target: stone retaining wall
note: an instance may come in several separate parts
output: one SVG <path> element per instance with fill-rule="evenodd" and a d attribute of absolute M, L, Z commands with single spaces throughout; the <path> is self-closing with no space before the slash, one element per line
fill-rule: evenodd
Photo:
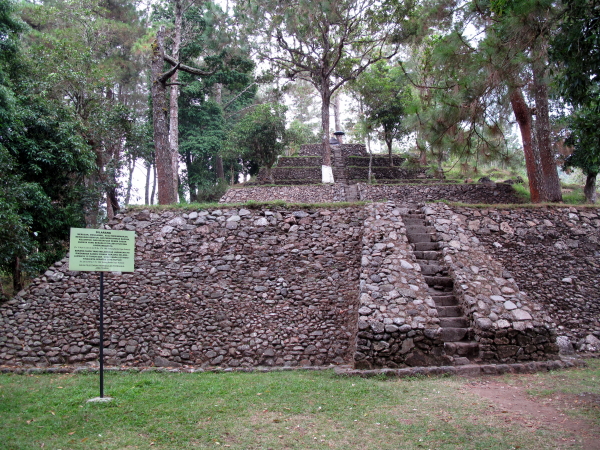
<path fill-rule="evenodd" d="M 439 321 L 419 268 L 407 242 L 401 216 L 404 206 L 399 201 L 341 208 L 228 208 L 191 211 L 135 211 L 117 216 L 109 228 L 136 230 L 136 271 L 132 274 L 106 274 L 106 340 L 108 364 L 134 366 L 253 367 L 259 365 L 288 367 L 354 363 L 360 368 L 441 365 L 449 363 L 439 339 Z M 430 204 L 423 210 L 437 231 L 447 264 L 455 281 L 455 292 L 466 312 L 484 362 L 515 363 L 556 358 L 555 332 L 577 340 L 582 350 L 600 349 L 599 297 L 596 284 L 600 276 L 600 212 L 599 208 L 482 209 Z M 0 306 L 0 364 L 34 366 L 53 364 L 78 364 L 97 361 L 99 338 L 97 328 L 98 274 L 70 272 L 64 260 L 57 263 L 12 300 Z M 287 186 L 290 194 L 334 196 L 337 186 L 314 186 L 312 190 Z M 274 197 L 272 188 L 256 187 L 255 196 Z"/>
<path fill-rule="evenodd" d="M 280 157 L 277 161 L 276 167 L 317 167 L 321 168 L 322 162 L 322 157 L 295 156 L 293 157 Z"/>
<path fill-rule="evenodd" d="M 324 203 L 341 202 L 346 200 L 345 187 L 338 184 L 329 185 L 316 185 L 308 186 L 304 185 L 294 186 L 257 186 L 237 188 L 230 188 L 220 200 L 220 203 L 244 203 L 248 201 L 266 201 L 281 200 L 292 203 Z"/>
<path fill-rule="evenodd" d="M 391 200 L 400 203 L 422 203 L 445 199 L 449 201 L 468 203 L 479 203 L 514 204 L 522 202 L 521 198 L 517 196 L 512 186 L 504 184 L 466 184 L 372 185 L 359 182 L 358 187 L 360 200 L 374 201 Z M 242 203 L 249 200 L 264 201 L 281 200 L 302 203 L 331 202 L 346 201 L 345 186 L 340 184 L 332 185 L 278 186 L 256 186 L 236 188 L 230 188 L 221 199 L 219 203 Z"/>
<path fill-rule="evenodd" d="M 491 256 L 489 249 L 484 247 L 467 224 L 468 218 L 447 205 L 438 203 L 422 208 L 431 224 L 435 227 L 440 244 L 443 248 L 444 262 L 449 268 L 455 283 L 454 292 L 462 303 L 462 307 L 471 323 L 475 339 L 479 344 L 481 358 L 486 362 L 512 363 L 522 361 L 547 359 L 549 355 L 558 354 L 555 325 L 551 317 L 541 306 L 522 291 L 510 272 L 506 270 L 502 264 Z"/>
<path fill-rule="evenodd" d="M 311 184 L 320 183 L 322 180 L 322 171 L 320 163 L 318 167 L 275 167 L 271 169 L 273 178 L 276 184 L 281 184 L 285 180 L 293 180 L 302 184 Z M 265 169 L 261 169 L 257 177 L 257 181 L 261 183 L 271 183 Z"/>
<path fill-rule="evenodd" d="M 370 159 L 369 156 L 350 156 L 347 160 L 348 166 L 353 166 L 368 167 Z M 380 155 L 374 155 L 372 159 L 372 167 L 389 167 L 389 157 Z M 407 159 L 397 155 L 393 155 L 393 165 L 397 167 L 401 166 Z"/>
<path fill-rule="evenodd" d="M 373 179 L 378 181 L 383 180 L 401 180 L 421 177 L 425 178 L 427 169 L 406 169 L 399 167 L 391 167 L 373 166 L 371 169 Z M 353 180 L 368 180 L 368 167 L 361 167 L 351 166 L 347 168 L 348 172 L 348 179 Z"/>
<path fill-rule="evenodd" d="M 343 157 L 360 156 L 367 156 L 366 148 L 364 144 L 341 144 L 340 146 L 341 152 Z"/>
<path fill-rule="evenodd" d="M 501 204 L 515 204 L 523 202 L 510 185 L 493 183 L 489 184 L 455 184 L 419 185 L 370 185 L 362 183 L 358 185 L 361 200 L 379 201 L 384 199 L 402 203 L 419 203 L 430 202 L 444 199 L 450 201 L 468 203 Z"/>
<path fill-rule="evenodd" d="M 366 156 L 366 148 L 364 144 L 342 144 L 337 147 L 341 150 L 342 157 L 355 156 Z M 299 152 L 298 151 L 299 156 L 322 156 L 323 149 L 322 144 L 308 144 L 301 146 Z"/>
<path fill-rule="evenodd" d="M 298 154 L 300 156 L 317 156 L 322 157 L 322 148 L 323 150 L 322 144 L 307 144 L 301 146 L 299 151 Z"/>
<path fill-rule="evenodd" d="M 542 306 L 556 324 L 558 334 L 568 337 L 580 350 L 600 350 L 600 292 L 597 285 L 600 278 L 600 208 L 544 207 L 539 208 L 516 208 L 509 210 L 470 208 L 453 208 L 460 227 L 480 242 L 484 252 L 492 256 L 506 268 L 506 277 L 514 279 L 526 296 Z"/>
<path fill-rule="evenodd" d="M 442 358 L 442 342 L 437 338 L 440 330 L 439 321 L 435 304 L 428 292 L 420 267 L 416 262 L 405 234 L 406 230 L 400 216 L 403 210 L 392 203 L 386 204 L 370 204 L 365 207 L 367 214 L 364 224 L 361 264 L 360 287 L 360 300 L 357 349 L 355 359 L 357 368 L 418 366 L 445 365 L 449 361 Z"/>
<path fill-rule="evenodd" d="M 134 212 L 111 221 L 109 228 L 136 230 L 136 268 L 133 274 L 107 274 L 105 281 L 105 345 L 108 364 L 174 366 L 178 365 L 239 367 L 266 366 L 315 366 L 352 363 L 355 343 L 362 218 L 363 211 L 358 208 L 320 209 L 303 210 L 267 209 L 259 211 L 230 209 L 198 211 Z M 0 307 L 0 364 L 17 365 L 77 364 L 97 360 L 99 339 L 97 328 L 98 274 L 70 272 L 64 259 L 34 281 L 28 289 Z"/>

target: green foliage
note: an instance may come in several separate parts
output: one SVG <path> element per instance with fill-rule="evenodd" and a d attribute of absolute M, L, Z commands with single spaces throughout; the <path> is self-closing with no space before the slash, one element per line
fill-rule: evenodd
<path fill-rule="evenodd" d="M 399 42 L 404 39 L 403 26 L 413 12 L 414 2 L 358 0 L 328 1 L 313 2 L 304 0 L 298 1 L 252 1 L 240 3 L 240 12 L 245 15 L 249 32 L 253 35 L 258 52 L 273 63 L 283 76 L 292 80 L 301 80 L 312 85 L 321 96 L 321 136 L 325 136 L 324 147 L 326 164 L 330 164 L 330 151 L 327 139 L 330 133 L 328 110 L 332 96 L 346 83 L 356 78 L 368 67 L 377 61 L 394 56 L 399 51 Z"/>
<path fill-rule="evenodd" d="M 100 206 L 108 196 L 114 209 L 118 208 L 116 192 L 119 186 L 118 178 L 121 173 L 124 154 L 137 157 L 147 154 L 147 142 L 133 142 L 144 134 L 137 129 L 145 129 L 147 101 L 145 92 L 140 89 L 143 60 L 133 51 L 143 31 L 139 14 L 131 0 L 84 0 L 80 2 L 58 1 L 21 4 L 21 15 L 30 28 L 23 38 L 23 59 L 30 66 L 31 77 L 28 90 L 67 110 L 77 125 L 73 132 L 95 152 L 95 170 L 87 175 L 88 194 L 87 213 L 90 226 L 94 226 L 100 213 Z"/>
<path fill-rule="evenodd" d="M 13 116 L 13 131 L 7 140 L 0 144 L 4 152 L 1 171 L 6 176 L 3 188 L 3 203 L 10 205 L 6 219 L 12 222 L 19 217 L 18 231 L 15 235 L 22 243 L 10 252 L 3 252 L 2 269 L 7 271 L 15 257 L 24 258 L 23 268 L 30 273 L 37 273 L 64 255 L 64 243 L 68 237 L 68 231 L 70 226 L 86 226 L 83 217 L 85 191 L 82 177 L 93 168 L 94 159 L 89 149 L 74 130 L 77 126 L 66 110 L 37 97 L 21 96 Z"/>
<path fill-rule="evenodd" d="M 290 124 L 287 130 L 287 143 L 286 154 L 291 156 L 297 153 L 302 145 L 318 142 L 319 140 L 318 136 L 313 131 L 311 126 L 303 123 L 298 120 L 293 120 Z"/>
<path fill-rule="evenodd" d="M 559 68 L 558 86 L 561 94 L 575 109 L 567 119 L 570 135 L 566 141 L 567 146 L 573 146 L 573 152 L 565 161 L 564 167 L 577 167 L 582 169 L 592 183 L 590 189 L 595 190 L 595 178 L 600 171 L 600 105 L 600 0 L 566 0 L 564 19 L 558 32 L 552 41 L 551 56 Z"/>
<path fill-rule="evenodd" d="M 253 61 L 236 53 L 233 49 L 225 49 L 214 55 L 205 58 L 206 63 L 215 70 L 213 74 L 199 78 L 182 72 L 180 80 L 184 83 L 179 100 L 180 122 L 179 126 L 180 136 L 179 150 L 186 165 L 183 181 L 193 202 L 204 199 L 217 200 L 222 195 L 225 185 L 219 180 L 216 172 L 217 158 L 221 158 L 224 168 L 230 176 L 233 184 L 237 179 L 240 173 L 244 175 L 257 173 L 258 169 L 256 162 L 240 157 L 239 153 L 226 152 L 226 140 L 228 131 L 238 119 L 237 112 L 250 106 L 254 100 L 257 88 L 253 75 L 254 65 Z M 212 41 L 210 36 L 199 36 L 195 45 L 203 45 L 208 51 L 218 47 L 218 43 Z"/>
<path fill-rule="evenodd" d="M 1 2 L 0 7 L 1 33 L 7 37 L 0 49 L 0 69 L 3 98 L 8 101 L 0 102 L 0 202 L 0 271 L 11 273 L 19 260 L 22 269 L 31 274 L 41 271 L 63 256 L 70 226 L 84 226 L 83 215 L 85 192 L 83 177 L 93 168 L 94 158 L 81 135 L 79 125 L 69 109 L 36 93 L 37 80 L 33 69 L 23 57 L 15 42 L 8 43 L 21 28 L 7 9 L 8 2 Z M 16 273 L 16 285 L 20 284 L 20 273 Z"/>
<path fill-rule="evenodd" d="M 568 118 L 569 128 L 571 133 L 565 144 L 574 147 L 573 153 L 565 160 L 564 167 L 577 167 L 582 169 L 585 174 L 594 176 L 600 174 L 600 133 L 599 129 L 600 119 L 600 109 L 592 107 L 584 107 L 577 110 Z"/>
<path fill-rule="evenodd" d="M 14 106 L 15 98 L 9 77 L 11 73 L 17 70 L 18 60 L 17 56 L 19 33 L 22 29 L 22 25 L 14 16 L 14 9 L 12 0 L 0 0 L 0 131 L 6 133 L 11 119 L 12 110 Z"/>
<path fill-rule="evenodd" d="M 247 158 L 257 161 L 260 165 L 270 169 L 285 147 L 288 140 L 285 125 L 285 107 L 281 105 L 264 104 L 257 105 L 235 125 L 228 137 L 228 146 L 232 151 L 237 152 Z"/>
<path fill-rule="evenodd" d="M 418 88 L 413 90 L 412 101 L 407 107 L 411 115 L 407 122 L 411 129 L 418 133 L 417 146 L 421 152 L 425 150 L 437 160 L 438 167 L 451 156 L 459 158 L 463 163 L 471 162 L 474 166 L 499 161 L 508 166 L 515 165 L 515 152 L 510 143 L 509 129 L 512 118 L 506 95 L 506 80 L 501 79 L 495 64 L 504 60 L 486 38 L 477 47 L 469 42 L 459 26 L 444 35 L 432 35 L 424 41 L 423 46 L 414 56 L 409 75 Z"/>
<path fill-rule="evenodd" d="M 411 92 L 408 86 L 408 80 L 399 66 L 390 66 L 389 61 L 383 60 L 373 65 L 351 84 L 351 88 L 356 91 L 363 105 L 363 111 L 366 116 L 366 128 L 370 130 L 379 128 L 381 137 L 385 142 L 388 148 L 388 152 L 391 154 L 393 140 L 399 140 L 409 132 L 405 124 L 406 106 L 411 100 Z"/>
<path fill-rule="evenodd" d="M 595 104 L 597 109 L 600 105 L 600 0 L 564 0 L 565 10 L 562 23 L 552 42 L 550 54 L 552 58 L 559 66 L 556 80 L 562 95 L 571 103 L 576 106 Z"/>

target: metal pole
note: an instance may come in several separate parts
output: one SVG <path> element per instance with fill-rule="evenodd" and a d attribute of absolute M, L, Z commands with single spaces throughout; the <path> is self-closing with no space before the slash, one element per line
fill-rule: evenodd
<path fill-rule="evenodd" d="M 103 368 L 104 364 L 103 358 L 104 354 L 103 349 L 104 341 L 103 318 L 103 276 L 104 272 L 100 272 L 100 344 L 99 348 L 100 378 L 100 398 L 104 398 L 104 379 Z"/>

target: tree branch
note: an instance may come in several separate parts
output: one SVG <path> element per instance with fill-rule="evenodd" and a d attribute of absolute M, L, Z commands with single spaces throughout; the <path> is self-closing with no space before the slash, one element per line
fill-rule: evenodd
<path fill-rule="evenodd" d="M 158 81 L 164 84 L 168 79 L 172 77 L 175 72 L 179 69 L 179 63 L 178 63 L 168 71 L 164 73 L 158 77 Z"/>
<path fill-rule="evenodd" d="M 165 54 L 164 59 L 165 61 L 173 66 L 175 66 L 179 69 L 191 74 L 202 76 L 209 76 L 215 73 L 217 70 L 210 71 L 206 71 L 192 67 L 182 64 L 174 59 L 174 58 L 170 56 Z"/>

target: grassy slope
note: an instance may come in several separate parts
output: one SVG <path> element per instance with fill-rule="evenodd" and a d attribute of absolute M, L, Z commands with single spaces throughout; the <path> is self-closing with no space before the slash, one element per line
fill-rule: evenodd
<path fill-rule="evenodd" d="M 196 374 L 158 373 L 108 373 L 105 380 L 106 394 L 115 398 L 110 404 L 86 403 L 87 399 L 98 396 L 98 375 L 0 375 L 0 449 L 181 449 L 204 448 L 260 449 L 460 449 L 559 448 L 567 434 L 562 430 L 540 428 L 533 430 L 515 422 L 508 423 L 491 414 L 488 402 L 465 392 L 463 388 L 469 380 L 454 378 L 429 378 L 396 380 L 341 378 L 330 372 L 295 371 L 297 372 Z M 600 361 L 591 361 L 590 368 L 536 375 L 534 384 L 540 396 L 558 391 L 600 394 L 598 383 L 588 381 L 600 377 Z M 591 418 L 598 422 L 598 411 L 594 410 Z M 524 376 L 515 377 L 516 382 L 522 382 Z"/>

